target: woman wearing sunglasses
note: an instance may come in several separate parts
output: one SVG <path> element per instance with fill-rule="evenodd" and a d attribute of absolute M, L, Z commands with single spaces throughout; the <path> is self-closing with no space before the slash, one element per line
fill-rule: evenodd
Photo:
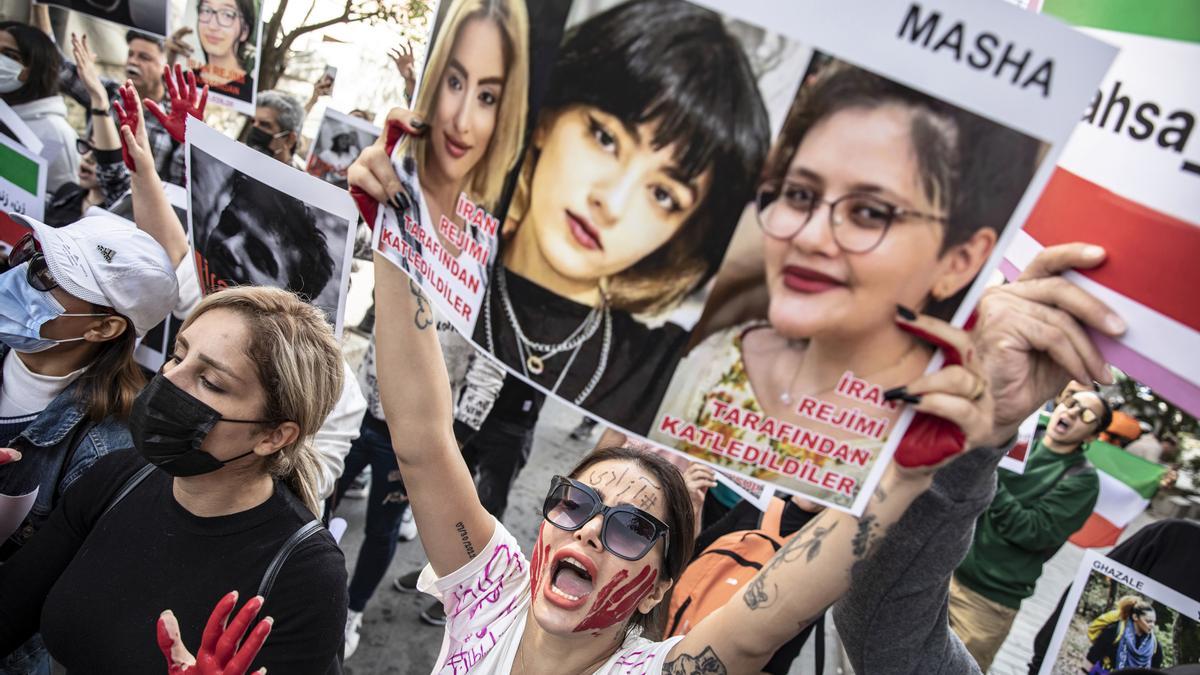
<path fill-rule="evenodd" d="M 448 620 L 435 673 L 551 673 L 747 672 L 760 669 L 774 651 L 845 592 L 850 566 L 929 483 L 929 471 L 890 469 L 862 527 L 846 514 L 829 512 L 817 517 L 741 594 L 686 635 L 660 642 L 665 596 L 691 556 L 694 522 L 688 493 L 678 470 L 657 456 L 625 448 L 606 448 L 587 456 L 569 475 L 555 478 L 544 501 L 543 520 L 532 556 L 522 553 L 515 538 L 481 506 L 469 472 L 453 437 L 451 395 L 435 332 L 422 321 L 428 302 L 398 268 L 380 258 L 376 263 L 377 348 L 380 389 L 394 447 L 429 563 L 418 586 L 442 600 Z M 935 319 L 919 318 L 912 323 L 945 347 L 967 356 L 966 363 L 910 383 L 910 390 L 926 394 L 919 410 L 957 419 L 970 445 L 992 429 L 990 396 L 970 397 L 982 380 L 964 334 Z"/>
<path fill-rule="evenodd" d="M 58 229 L 15 215 L 15 219 L 33 229 L 9 253 L 8 268 L 0 277 L 0 444 L 21 452 L 21 460 L 0 466 L 0 495 L 11 498 L 35 494 L 31 507 L 14 533 L 0 544 L 0 562 L 5 561 L 36 535 L 64 494 L 103 454 L 132 445 L 128 422 L 133 400 L 146 382 L 132 356 L 137 338 L 163 320 L 176 302 L 177 288 L 173 270 L 164 251 L 150 236 L 105 217 L 87 218 Z M 36 638 L 0 664 L 17 672 L 37 672 L 35 665 L 48 662 Z"/>

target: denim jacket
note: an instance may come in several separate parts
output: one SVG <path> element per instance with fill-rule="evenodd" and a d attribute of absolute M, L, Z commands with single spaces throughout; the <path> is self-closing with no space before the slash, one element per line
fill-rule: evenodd
<path fill-rule="evenodd" d="M 20 461 L 0 467 L 0 495 L 14 496 L 27 494 L 37 487 L 38 494 L 30 513 L 9 540 L 0 544 L 0 561 L 7 559 L 43 525 L 65 491 L 99 458 L 115 450 L 133 446 L 128 426 L 110 417 L 96 424 L 85 419 L 86 407 L 75 399 L 76 381 L 58 395 L 10 445 L 24 455 Z M 7 354 L 8 347 L 4 345 L 0 350 L 0 363 Z"/>

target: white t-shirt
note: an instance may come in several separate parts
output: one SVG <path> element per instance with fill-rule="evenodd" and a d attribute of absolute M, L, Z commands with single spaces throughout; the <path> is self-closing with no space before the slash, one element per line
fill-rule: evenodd
<path fill-rule="evenodd" d="M 439 579 L 428 564 L 421 573 L 417 589 L 442 600 L 447 620 L 441 649 L 433 671 L 442 675 L 482 675 L 505 674 L 511 671 L 525 626 L 531 599 L 529 563 L 514 537 L 497 520 L 494 535 L 481 553 L 459 569 Z M 683 636 L 673 637 L 661 643 L 630 635 L 610 659 L 595 671 L 594 675 L 639 675 L 662 672 L 663 665 L 671 649 Z"/>
<path fill-rule="evenodd" d="M 15 351 L 10 349 L 4 359 L 2 385 L 0 385 L 0 418 L 17 418 L 41 413 L 63 391 L 83 373 L 86 368 L 81 368 L 63 376 L 48 376 L 31 372 Z"/>

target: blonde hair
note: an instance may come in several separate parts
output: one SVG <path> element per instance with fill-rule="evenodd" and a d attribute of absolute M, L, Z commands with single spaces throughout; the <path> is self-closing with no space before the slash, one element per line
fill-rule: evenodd
<path fill-rule="evenodd" d="M 528 107 L 529 65 L 528 44 L 529 22 L 524 0 L 454 0 L 446 14 L 428 58 L 413 110 L 425 121 L 432 119 L 436 108 L 442 79 L 460 32 L 467 22 L 474 19 L 492 20 L 500 30 L 504 47 L 505 79 L 494 129 L 483 159 L 469 172 L 466 187 L 472 198 L 490 210 L 494 208 L 502 192 L 507 175 L 517 163 Z M 419 168 L 425 166 L 428 144 L 415 142 L 411 147 Z"/>
<path fill-rule="evenodd" d="M 328 322 L 320 311 L 289 291 L 273 288 L 246 286 L 225 289 L 207 296 L 183 324 L 181 332 L 210 310 L 225 309 L 238 313 L 248 322 L 250 339 L 244 347 L 245 354 L 255 366 L 258 379 L 265 393 L 264 419 L 293 421 L 300 428 L 297 440 L 268 457 L 266 463 L 268 473 L 282 479 L 315 515 L 320 507 L 316 487 L 319 465 L 311 440 L 339 399 L 343 385 L 343 371 L 341 351 Z"/>

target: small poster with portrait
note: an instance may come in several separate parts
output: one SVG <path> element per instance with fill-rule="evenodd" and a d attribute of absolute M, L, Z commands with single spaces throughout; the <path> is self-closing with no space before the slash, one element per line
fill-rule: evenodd
<path fill-rule="evenodd" d="M 43 218 L 46 195 L 47 161 L 7 135 L 0 134 L 0 211 L 17 213 L 39 220 Z"/>
<path fill-rule="evenodd" d="M 1200 664 L 1200 600 L 1189 597 L 1147 576 L 1089 550 L 1085 555 L 1066 600 L 1038 675 L 1077 675 L 1081 673 L 1102 674 L 1129 669 L 1143 669 L 1136 672 L 1164 671 L 1175 666 Z"/>
<path fill-rule="evenodd" d="M 163 38 L 167 37 L 170 24 L 170 0 L 40 0 L 35 4 L 43 4 L 62 8 Z"/>
<path fill-rule="evenodd" d="M 347 188 L 347 170 L 364 148 L 372 144 L 381 133 L 381 129 L 363 118 L 352 115 L 348 115 L 327 107 L 321 120 L 317 135 L 312 144 L 306 165 L 306 172 L 343 189 Z"/>
<path fill-rule="evenodd" d="M 209 87 L 209 101 L 230 107 L 244 115 L 254 116 L 262 26 L 262 0 L 185 0 L 182 25 L 193 30 L 182 39 L 192 47 L 191 55 L 187 57 L 185 66 L 195 73 L 198 85 L 206 83 Z"/>
<path fill-rule="evenodd" d="M 381 210 L 374 247 L 417 280 L 454 326 L 518 377 L 607 424 L 715 468 L 821 504 L 861 513 L 913 414 L 884 395 L 941 363 L 933 347 L 896 327 L 898 304 L 961 326 L 1048 176 L 1054 159 L 1115 52 L 1099 41 L 1003 3 L 887 0 L 773 2 L 769 0 L 579 0 L 569 3 L 503 0 L 482 16 L 474 0 L 442 2 L 413 106 L 426 127 L 397 144 L 392 160 L 409 200 Z"/>
<path fill-rule="evenodd" d="M 283 288 L 299 294 L 324 312 L 340 339 L 348 289 L 357 213 L 350 194 L 229 138 L 190 116 L 187 123 L 188 224 L 191 246 L 201 290 L 204 294 L 230 286 L 255 285 Z"/>

